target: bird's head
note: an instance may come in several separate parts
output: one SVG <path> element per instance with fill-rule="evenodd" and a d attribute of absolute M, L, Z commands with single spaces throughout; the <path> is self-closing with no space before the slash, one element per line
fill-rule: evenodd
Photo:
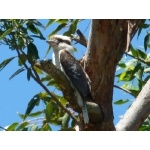
<path fill-rule="evenodd" d="M 73 47 L 71 43 L 71 38 L 67 36 L 59 35 L 54 35 L 52 36 L 51 36 L 49 40 L 46 41 L 47 43 L 51 45 L 54 51 L 55 53 L 55 51 L 59 51 L 64 49 L 70 52 L 72 52 L 74 48 Z"/>

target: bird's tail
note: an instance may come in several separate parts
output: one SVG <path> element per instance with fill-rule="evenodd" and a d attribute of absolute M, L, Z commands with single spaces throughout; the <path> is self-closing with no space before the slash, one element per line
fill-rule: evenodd
<path fill-rule="evenodd" d="M 86 104 L 83 100 L 81 96 L 77 90 L 75 90 L 75 93 L 77 97 L 77 100 L 78 104 L 82 110 L 83 119 L 85 124 L 88 124 L 89 123 L 89 119 L 88 112 Z"/>
<path fill-rule="evenodd" d="M 86 104 L 82 107 L 82 112 L 85 125 L 86 124 L 90 123 L 89 122 L 89 118 L 87 109 Z"/>

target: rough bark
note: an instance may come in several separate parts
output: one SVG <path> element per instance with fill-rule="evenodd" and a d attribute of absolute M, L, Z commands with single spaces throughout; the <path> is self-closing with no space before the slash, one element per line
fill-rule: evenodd
<path fill-rule="evenodd" d="M 142 124 L 147 117 L 150 113 L 150 78 L 147 83 L 145 85 L 136 99 L 126 112 L 125 114 L 116 126 L 116 130 L 119 131 L 133 131 L 138 130 L 138 129 Z"/>
<path fill-rule="evenodd" d="M 104 116 L 103 120 L 104 121 L 95 123 L 92 127 L 90 126 L 89 125 L 88 130 L 115 130 L 115 128 L 113 122 L 113 110 L 112 106 L 113 90 L 114 80 L 116 67 L 119 61 L 122 57 L 126 49 L 127 42 L 128 26 L 128 20 L 92 20 L 90 33 L 89 35 L 87 52 L 85 58 L 85 69 L 89 76 L 91 80 L 92 86 L 92 95 L 94 98 L 94 102 L 98 104 L 101 108 L 103 112 Z M 132 38 L 136 32 L 139 26 L 143 21 L 144 20 L 130 20 L 130 23 L 135 26 L 133 26 L 132 30 L 130 30 L 130 36 L 132 40 Z"/>

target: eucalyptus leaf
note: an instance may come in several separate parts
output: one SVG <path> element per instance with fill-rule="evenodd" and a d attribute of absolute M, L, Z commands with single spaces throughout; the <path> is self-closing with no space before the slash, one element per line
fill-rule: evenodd
<path fill-rule="evenodd" d="M 14 73 L 12 74 L 14 75 L 10 75 L 12 76 L 8 79 L 10 80 L 16 76 L 17 75 L 24 71 L 26 69 L 23 67 L 19 69 Z"/>
<path fill-rule="evenodd" d="M 116 101 L 115 100 L 114 104 L 119 105 L 125 104 L 125 103 L 129 102 L 128 98 L 127 100 L 123 100 L 121 99 Z"/>
<path fill-rule="evenodd" d="M 54 112 L 53 109 L 53 103 L 51 102 L 49 102 L 46 107 L 45 114 L 46 116 L 46 120 L 49 122 Z"/>
<path fill-rule="evenodd" d="M 144 46 L 145 52 L 147 49 L 147 45 L 149 44 L 150 36 L 149 38 L 150 35 L 148 34 L 147 34 L 144 39 Z"/>
<path fill-rule="evenodd" d="M 28 124 L 28 122 L 24 122 L 22 123 L 17 127 L 16 131 L 22 130 L 27 127 L 28 127 L 29 122 Z"/>
<path fill-rule="evenodd" d="M 6 67 L 15 57 L 11 57 L 11 58 L 5 60 L 1 63 L 0 64 L 0 71 Z"/>
<path fill-rule="evenodd" d="M 36 105 L 38 105 L 38 104 L 40 100 L 38 97 L 38 95 L 36 95 L 29 101 L 25 114 L 24 119 L 26 119 L 26 118 L 31 112 Z"/>
<path fill-rule="evenodd" d="M 7 30 L 0 36 L 0 40 L 3 40 L 1 39 L 5 38 L 5 36 L 7 36 L 12 30 L 12 28 L 11 28 Z"/>
<path fill-rule="evenodd" d="M 20 124 L 16 122 L 12 124 L 7 128 L 7 131 L 14 131 L 15 129 L 15 128 Z"/>

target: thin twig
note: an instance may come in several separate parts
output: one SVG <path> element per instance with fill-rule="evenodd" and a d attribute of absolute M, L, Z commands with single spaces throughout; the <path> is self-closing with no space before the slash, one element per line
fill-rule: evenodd
<path fill-rule="evenodd" d="M 116 85 L 114 85 L 114 87 L 119 89 L 127 93 L 128 93 L 134 97 L 136 96 L 128 90 L 120 87 Z"/>
<path fill-rule="evenodd" d="M 0 126 L 0 128 L 6 131 L 8 130 Z"/>
<path fill-rule="evenodd" d="M 77 31 L 78 36 L 76 36 L 72 34 L 71 33 L 72 40 L 77 41 L 75 42 L 79 43 L 84 46 L 87 47 L 87 41 L 83 34 L 82 33 L 78 28 Z"/>
<path fill-rule="evenodd" d="M 146 62 L 143 60 L 139 58 L 135 57 L 134 56 L 127 53 L 124 53 L 127 55 L 133 58 L 138 60 L 147 65 L 150 65 L 150 63 Z"/>

